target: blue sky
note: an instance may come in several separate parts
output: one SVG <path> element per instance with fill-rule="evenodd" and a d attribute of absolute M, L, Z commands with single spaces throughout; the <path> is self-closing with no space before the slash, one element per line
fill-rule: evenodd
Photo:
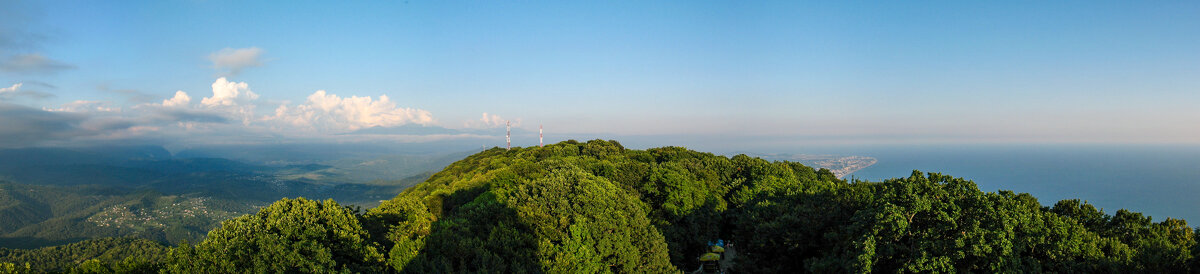
<path fill-rule="evenodd" d="M 664 1 L 612 2 L 386 1 L 349 3 L 212 1 L 35 1 L 0 3 L 0 60 L 10 64 L 0 71 L 0 89 L 20 84 L 2 103 L 23 111 L 78 112 L 66 126 L 84 127 L 87 131 L 54 138 L 168 139 L 198 128 L 211 136 L 311 136 L 313 132 L 331 136 L 362 127 L 422 124 L 455 128 L 496 126 L 495 121 L 479 121 L 482 114 L 520 121 L 520 126 L 531 130 L 541 123 L 557 132 L 632 135 L 743 136 L 822 143 L 1198 143 L 1200 137 L 1200 4 L 1193 1 L 1130 2 L 1126 1 L 879 2 L 804 2 Z M 306 113 L 318 104 L 308 98 L 320 89 L 340 100 L 354 96 L 390 100 L 367 111 L 365 105 L 345 103 L 341 108 Z M 257 96 L 241 97 L 231 104 L 206 104 L 221 76 L 231 83 L 243 83 Z M 246 50 L 236 73 L 213 62 L 224 51 Z M 192 99 L 180 109 L 170 109 L 162 103 L 182 90 Z M 66 106 L 80 100 L 90 102 L 88 111 Z M 0 137 L 32 135 L 11 129 Z"/>

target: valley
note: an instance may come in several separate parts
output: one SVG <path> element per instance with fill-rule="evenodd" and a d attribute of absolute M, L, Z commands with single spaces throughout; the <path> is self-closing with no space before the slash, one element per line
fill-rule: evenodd
<path fill-rule="evenodd" d="M 216 153 L 207 158 L 179 158 L 159 147 L 108 147 L 104 148 L 33 148 L 0 150 L 0 221 L 0 248 L 36 248 L 104 237 L 138 237 L 170 245 L 197 241 L 222 221 L 252 213 L 278 199 L 288 197 L 307 197 L 315 199 L 335 199 L 349 206 L 373 207 L 426 178 L 435 170 L 455 159 L 462 153 L 441 153 L 350 154 L 343 158 L 291 157 L 283 164 L 258 163 L 211 157 L 236 156 Z M 273 151 L 282 158 L 290 154 Z"/>

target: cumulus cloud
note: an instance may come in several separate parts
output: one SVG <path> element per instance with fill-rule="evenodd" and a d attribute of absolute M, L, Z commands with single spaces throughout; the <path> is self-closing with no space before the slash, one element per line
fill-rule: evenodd
<path fill-rule="evenodd" d="M 242 69 L 262 66 L 263 62 L 261 59 L 263 51 L 259 48 L 255 47 L 237 49 L 227 48 L 221 50 L 210 54 L 208 59 L 213 63 L 213 68 L 218 70 L 222 75 L 229 76 L 235 76 L 241 73 Z"/>
<path fill-rule="evenodd" d="M 320 90 L 309 95 L 304 102 L 298 104 L 284 103 L 269 113 L 255 113 L 256 107 L 263 104 L 247 83 L 218 78 L 212 83 L 212 93 L 205 96 L 178 90 L 171 96 L 129 106 L 106 101 L 77 100 L 54 107 L 37 108 L 0 102 L 0 147 L 9 147 L 120 142 L 134 140 L 138 142 L 235 143 L 277 142 L 281 140 L 331 141 L 348 142 L 381 140 L 407 142 L 432 141 L 439 138 L 470 138 L 454 134 L 443 134 L 439 137 L 406 136 L 345 135 L 346 132 L 375 127 L 385 128 L 412 125 L 430 126 L 435 124 L 432 114 L 424 109 L 402 107 L 389 96 L 344 96 Z M 0 87 L 0 94 L 19 92 L 30 85 L 26 83 Z M 503 118 L 486 114 L 481 122 L 490 125 L 503 125 Z"/>
<path fill-rule="evenodd" d="M 258 95 L 249 90 L 247 82 L 230 82 L 224 77 L 219 78 L 211 85 L 213 94 L 211 97 L 206 97 L 202 99 L 201 103 L 206 106 L 212 107 L 221 106 L 235 106 L 241 103 L 259 98 Z"/>
<path fill-rule="evenodd" d="M 243 82 L 232 82 L 223 77 L 221 77 L 212 84 L 212 89 L 213 95 L 210 97 L 206 97 L 201 100 L 201 105 L 209 109 L 223 111 L 239 118 L 243 121 L 243 124 L 249 125 L 255 118 L 255 105 L 252 101 L 260 97 L 251 91 L 247 83 Z"/>
<path fill-rule="evenodd" d="M 277 108 L 274 115 L 268 119 L 279 121 L 289 125 L 321 130 L 354 130 L 375 126 L 386 127 L 410 124 L 419 124 L 426 125 L 434 122 L 431 113 L 425 110 L 399 107 L 385 95 L 381 95 L 378 100 L 368 97 L 353 96 L 344 98 L 334 94 L 329 94 L 323 90 L 319 90 L 308 96 L 306 103 L 291 107 L 285 104 Z"/>
<path fill-rule="evenodd" d="M 464 123 L 464 127 L 469 128 L 491 128 L 504 127 L 507 122 L 511 122 L 513 126 L 520 126 L 520 119 L 514 120 L 506 119 L 500 116 L 495 114 L 491 114 L 484 112 L 482 115 L 481 119 L 477 120 L 468 121 Z"/>
<path fill-rule="evenodd" d="M 163 101 L 161 106 L 168 107 L 178 107 L 190 105 L 191 97 L 187 95 L 184 91 L 180 90 L 175 93 L 174 97 Z"/>
<path fill-rule="evenodd" d="M 181 90 L 176 92 L 173 97 L 163 100 L 161 104 L 149 104 L 148 106 L 152 111 L 154 118 L 160 121 L 184 123 L 226 123 L 229 119 L 224 116 L 220 113 L 208 110 L 198 109 L 193 108 L 191 104 L 191 97 L 185 92 Z"/>
<path fill-rule="evenodd" d="M 19 54 L 10 56 L 0 61 L 0 71 L 21 74 L 53 74 L 62 71 L 77 68 L 73 65 L 68 64 L 48 58 L 36 53 L 30 54 Z"/>

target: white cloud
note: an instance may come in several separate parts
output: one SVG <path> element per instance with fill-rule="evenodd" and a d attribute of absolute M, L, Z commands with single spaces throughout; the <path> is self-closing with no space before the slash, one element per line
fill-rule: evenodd
<path fill-rule="evenodd" d="M 258 95 L 249 90 L 247 82 L 230 82 L 224 76 L 216 80 L 212 85 L 213 96 L 202 99 L 201 103 L 206 106 L 212 107 L 219 106 L 236 106 L 240 102 L 247 102 L 258 98 Z"/>
<path fill-rule="evenodd" d="M 22 83 L 17 83 L 7 88 L 0 88 L 0 93 L 16 92 L 22 85 Z"/>
<path fill-rule="evenodd" d="M 191 97 L 186 94 L 186 92 L 180 90 L 175 93 L 174 97 L 163 101 L 161 106 L 168 107 L 177 107 L 186 106 L 190 103 Z"/>
<path fill-rule="evenodd" d="M 156 125 L 176 123 L 181 124 L 186 123 L 190 124 L 207 123 L 223 124 L 228 122 L 231 118 L 228 109 L 232 108 L 236 110 L 237 107 L 207 108 L 191 104 L 191 97 L 186 92 L 179 90 L 170 98 L 164 100 L 160 103 L 146 103 L 133 106 L 130 112 L 131 116 L 138 116 L 143 123 Z"/>
<path fill-rule="evenodd" d="M 226 48 L 214 53 L 210 54 L 208 58 L 213 64 L 213 68 L 217 69 L 226 76 L 236 76 L 245 68 L 262 66 L 263 62 L 261 56 L 263 52 L 260 48 L 254 47 L 237 49 Z"/>
<path fill-rule="evenodd" d="M 249 125 L 254 118 L 254 113 L 255 105 L 251 102 L 258 98 L 258 95 L 249 90 L 247 82 L 230 82 L 226 78 L 222 77 L 216 80 L 212 85 L 213 96 L 202 98 L 201 104 L 211 110 L 215 110 L 227 112 L 241 119 L 245 125 Z"/>
<path fill-rule="evenodd" d="M 504 127 L 506 123 L 511 121 L 513 126 L 515 127 L 520 125 L 520 119 L 512 120 L 506 119 L 500 116 L 495 114 L 491 114 L 484 112 L 482 115 L 481 119 L 477 120 L 468 121 L 464 123 L 464 127 L 469 128 L 489 128 Z"/>
<path fill-rule="evenodd" d="M 431 113 L 425 110 L 399 107 L 385 95 L 381 95 L 378 100 L 367 97 L 352 96 L 344 98 L 334 94 L 329 94 L 323 90 L 318 90 L 309 96 L 304 104 L 291 107 L 285 104 L 277 108 L 274 116 L 267 119 L 280 121 L 290 125 L 320 130 L 353 130 L 376 126 L 388 127 L 409 124 L 430 124 L 434 122 Z"/>
<path fill-rule="evenodd" d="M 45 98 L 54 97 L 53 94 L 32 90 L 23 90 L 23 83 L 18 83 L 6 88 L 0 88 L 0 101 L 12 99 L 19 97 L 24 97 L 37 99 L 41 99 Z"/>
<path fill-rule="evenodd" d="M 77 100 L 72 102 L 61 105 L 59 108 L 44 108 L 44 110 L 58 112 L 119 112 L 121 107 L 114 107 L 110 106 L 109 102 L 99 101 Z"/>
<path fill-rule="evenodd" d="M 375 126 L 390 127 L 413 124 L 431 125 L 436 123 L 431 113 L 422 109 L 402 107 L 389 96 L 342 96 L 321 90 L 314 92 L 301 103 L 283 103 L 271 114 L 254 112 L 264 102 L 252 91 L 247 83 L 218 78 L 212 83 L 212 94 L 191 95 L 196 92 L 176 91 L 172 96 L 134 105 L 123 109 L 124 104 L 102 101 L 78 100 L 55 107 L 34 108 L 0 102 L 0 119 L 0 124 L 7 123 L 14 126 L 7 129 L 0 127 L 0 136 L 11 140 L 0 140 L 0 147 L 118 141 L 204 143 L 257 143 L 290 140 L 354 142 L 374 142 L 378 141 L 419 142 L 438 140 L 446 138 L 474 138 L 461 136 L 378 136 L 344 135 L 344 133 Z M 24 92 L 31 85 L 27 83 L 0 87 L 0 95 Z M 504 122 L 499 116 L 488 115 L 493 124 Z"/>

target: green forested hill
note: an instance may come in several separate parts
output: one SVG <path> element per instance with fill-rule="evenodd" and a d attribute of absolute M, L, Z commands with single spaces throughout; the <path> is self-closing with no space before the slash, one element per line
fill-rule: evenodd
<path fill-rule="evenodd" d="M 401 154 L 367 159 L 348 158 L 335 161 L 340 167 L 315 164 L 270 166 L 249 164 L 222 158 L 174 158 L 161 147 L 133 148 L 62 148 L 0 149 L 0 248 L 34 248 L 64 244 L 104 237 L 137 237 L 174 245 L 187 241 L 197 242 L 224 220 L 253 212 L 283 197 L 333 198 L 346 204 L 373 206 L 424 180 L 436 170 L 419 173 L 415 171 L 451 163 L 450 156 L 440 154 L 418 155 Z M 364 168 L 374 167 L 382 171 L 352 176 L 346 175 L 359 170 L 345 167 Z M 352 181 L 351 176 L 361 179 L 376 178 L 371 181 Z M 401 180 L 379 180 L 393 176 Z"/>
<path fill-rule="evenodd" d="M 102 237 L 132 236 L 160 242 L 176 244 L 201 238 L 220 221 L 254 211 L 255 207 L 246 203 L 199 196 L 164 195 L 153 191 L 132 192 L 101 187 L 59 186 L 34 186 L 0 181 L 0 230 L 0 247 L 17 248 L 33 248 Z"/>
<path fill-rule="evenodd" d="M 169 248 L 153 241 L 137 238 L 101 238 L 103 239 L 87 240 L 66 245 L 28 250 L 0 248 L 0 263 L 10 263 L 21 268 L 26 264 L 30 265 L 29 272 L 59 272 L 86 267 L 85 264 L 90 264 L 92 268 L 105 268 L 114 269 L 122 272 L 153 271 L 155 267 L 154 261 L 163 260 Z M 5 273 L 4 266 L 0 265 L 0 273 Z M 110 266 L 102 266 L 106 263 Z"/>
<path fill-rule="evenodd" d="M 1045 206 L 1028 194 L 982 192 L 970 181 L 934 173 L 913 172 L 912 176 L 880 182 L 845 182 L 826 170 L 816 170 L 794 162 L 772 162 L 745 156 L 725 157 L 674 147 L 630 150 L 613 141 L 594 140 L 584 143 L 569 141 L 538 148 L 492 149 L 467 157 L 377 207 L 364 211 L 345 207 L 332 200 L 284 199 L 253 214 L 226 221 L 201 242 L 176 248 L 162 260 L 141 266 L 170 272 L 285 271 L 320 272 L 673 272 L 694 270 L 707 243 L 720 238 L 737 244 L 734 272 L 1187 272 L 1199 270 L 1197 233 L 1182 220 L 1168 219 L 1154 223 L 1150 217 L 1121 209 L 1111 216 L 1082 201 L 1068 200 Z"/>

